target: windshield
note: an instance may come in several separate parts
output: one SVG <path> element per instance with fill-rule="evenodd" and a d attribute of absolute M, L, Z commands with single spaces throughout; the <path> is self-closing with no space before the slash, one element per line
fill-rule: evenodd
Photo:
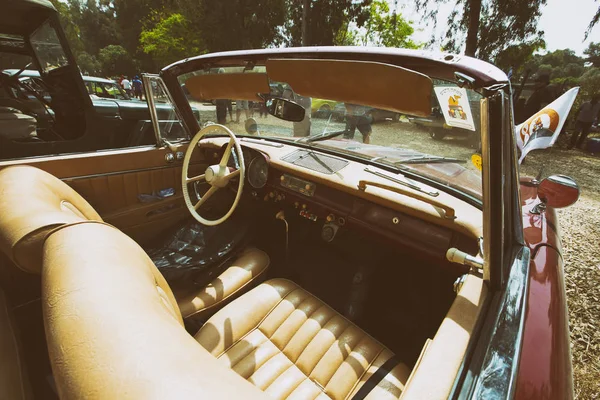
<path fill-rule="evenodd" d="M 383 164 L 400 172 L 409 171 L 458 190 L 481 201 L 482 196 L 480 162 L 480 107 L 482 96 L 473 90 L 458 87 L 455 83 L 431 78 L 432 84 L 423 96 L 431 103 L 427 111 L 418 116 L 396 110 L 383 109 L 376 93 L 364 97 L 364 93 L 370 82 L 359 84 L 350 82 L 357 95 L 351 98 L 360 100 L 360 105 L 350 101 L 332 100 L 321 92 L 320 96 L 304 96 L 294 91 L 294 87 L 289 83 L 273 79 L 266 67 L 256 66 L 249 70 L 243 67 L 228 67 L 194 72 L 179 76 L 179 81 L 191 105 L 200 111 L 200 124 L 219 123 L 226 125 L 237 135 L 252 135 L 266 138 L 270 137 L 303 143 L 317 149 L 324 149 L 363 158 L 370 163 Z M 268 96 L 289 99 L 301 105 L 305 110 L 304 120 L 292 123 L 269 115 L 265 102 L 260 99 Z M 265 71 L 269 81 L 261 91 L 262 95 L 250 100 L 256 93 L 255 79 L 241 80 L 240 75 L 265 75 Z M 410 96 L 400 91 L 391 95 L 386 93 L 380 96 L 402 101 L 402 96 Z M 256 121 L 253 129 L 247 130 L 249 118 Z M 331 94 L 332 98 L 340 98 L 339 93 Z M 216 84 L 227 87 L 215 88 Z M 207 98 L 215 95 L 222 98 Z M 211 74 L 215 80 L 208 79 Z"/>
<path fill-rule="evenodd" d="M 94 96 L 101 98 L 117 99 L 122 100 L 129 100 L 130 98 L 116 82 L 109 82 L 99 81 L 85 80 L 85 85 L 89 95 Z"/>

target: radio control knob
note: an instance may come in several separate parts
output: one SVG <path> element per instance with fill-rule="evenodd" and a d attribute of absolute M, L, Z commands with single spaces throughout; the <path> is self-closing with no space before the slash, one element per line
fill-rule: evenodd
<path fill-rule="evenodd" d="M 307 207 L 307 205 L 306 204 L 302 204 L 302 209 L 306 209 Z"/>
<path fill-rule="evenodd" d="M 335 216 L 334 214 L 330 214 L 326 217 L 326 221 L 328 222 L 332 222 L 335 221 Z"/>
<path fill-rule="evenodd" d="M 307 191 L 311 189 L 311 185 L 310 184 L 306 184 L 305 186 L 305 190 L 307 190 Z"/>
<path fill-rule="evenodd" d="M 285 176 L 283 174 L 280 178 L 280 181 L 284 182 L 283 181 L 285 180 Z"/>

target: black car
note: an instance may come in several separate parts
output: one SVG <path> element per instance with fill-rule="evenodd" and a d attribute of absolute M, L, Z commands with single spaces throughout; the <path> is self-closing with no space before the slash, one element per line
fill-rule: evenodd
<path fill-rule="evenodd" d="M 110 98 L 90 94 L 69 47 L 59 21 L 56 9 L 47 0 L 21 0 L 5 3 L 0 18 L 0 108 L 3 116 L 0 122 L 0 159 L 41 155 L 90 151 L 147 145 L 155 142 L 148 103 L 124 98 Z M 159 120 L 174 121 L 175 110 L 166 99 L 158 97 L 154 103 Z M 171 124 L 175 136 L 180 124 Z M 199 111 L 193 108 L 194 115 L 199 119 Z"/>

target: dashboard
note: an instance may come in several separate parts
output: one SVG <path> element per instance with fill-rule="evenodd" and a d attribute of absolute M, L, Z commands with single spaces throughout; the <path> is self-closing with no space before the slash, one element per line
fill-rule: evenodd
<path fill-rule="evenodd" d="M 451 247 L 457 247 L 473 253 L 477 253 L 477 242 L 472 238 L 448 228 L 434 224 L 412 215 L 370 201 L 311 179 L 310 165 L 305 168 L 309 171 L 301 176 L 272 163 L 268 153 L 242 144 L 243 157 L 246 168 L 244 198 L 262 207 L 269 207 L 273 209 L 273 216 L 279 209 L 284 210 L 287 216 L 293 215 L 302 219 L 320 229 L 321 239 L 326 242 L 334 241 L 340 230 L 354 231 L 373 236 L 390 243 L 418 251 L 422 254 L 440 260 L 444 260 L 447 249 Z M 225 146 L 210 150 L 213 154 L 206 154 L 208 158 L 220 159 Z M 236 168 L 241 161 L 235 156 L 230 158 L 231 167 Z M 344 165 L 338 171 L 343 171 Z"/>

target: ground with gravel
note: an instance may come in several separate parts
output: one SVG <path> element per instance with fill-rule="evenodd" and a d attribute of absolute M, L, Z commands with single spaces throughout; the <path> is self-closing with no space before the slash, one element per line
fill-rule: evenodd
<path fill-rule="evenodd" d="M 600 399 L 600 155 L 592 155 L 579 150 L 565 150 L 567 138 L 561 138 L 553 149 L 540 150 L 530 153 L 521 167 L 521 175 L 537 176 L 541 169 L 543 178 L 553 174 L 563 174 L 573 177 L 581 187 L 581 197 L 575 205 L 558 211 L 559 227 L 561 234 L 571 337 L 574 379 L 574 391 L 577 399 Z M 431 139 L 428 129 L 414 125 L 405 120 L 398 122 L 388 120 L 373 124 L 371 139 L 373 144 L 414 149 L 428 154 L 461 159 L 469 169 L 473 169 L 470 159 L 474 151 L 468 138 L 450 136 L 440 141 Z M 292 124 L 272 117 L 262 118 L 255 116 L 262 134 L 287 137 L 292 136 Z M 312 134 L 344 129 L 345 124 L 313 118 Z M 214 120 L 214 108 L 202 107 L 203 120 Z M 228 126 L 235 132 L 244 133 L 244 123 L 228 122 Z M 355 139 L 360 140 L 361 136 L 357 130 Z"/>

